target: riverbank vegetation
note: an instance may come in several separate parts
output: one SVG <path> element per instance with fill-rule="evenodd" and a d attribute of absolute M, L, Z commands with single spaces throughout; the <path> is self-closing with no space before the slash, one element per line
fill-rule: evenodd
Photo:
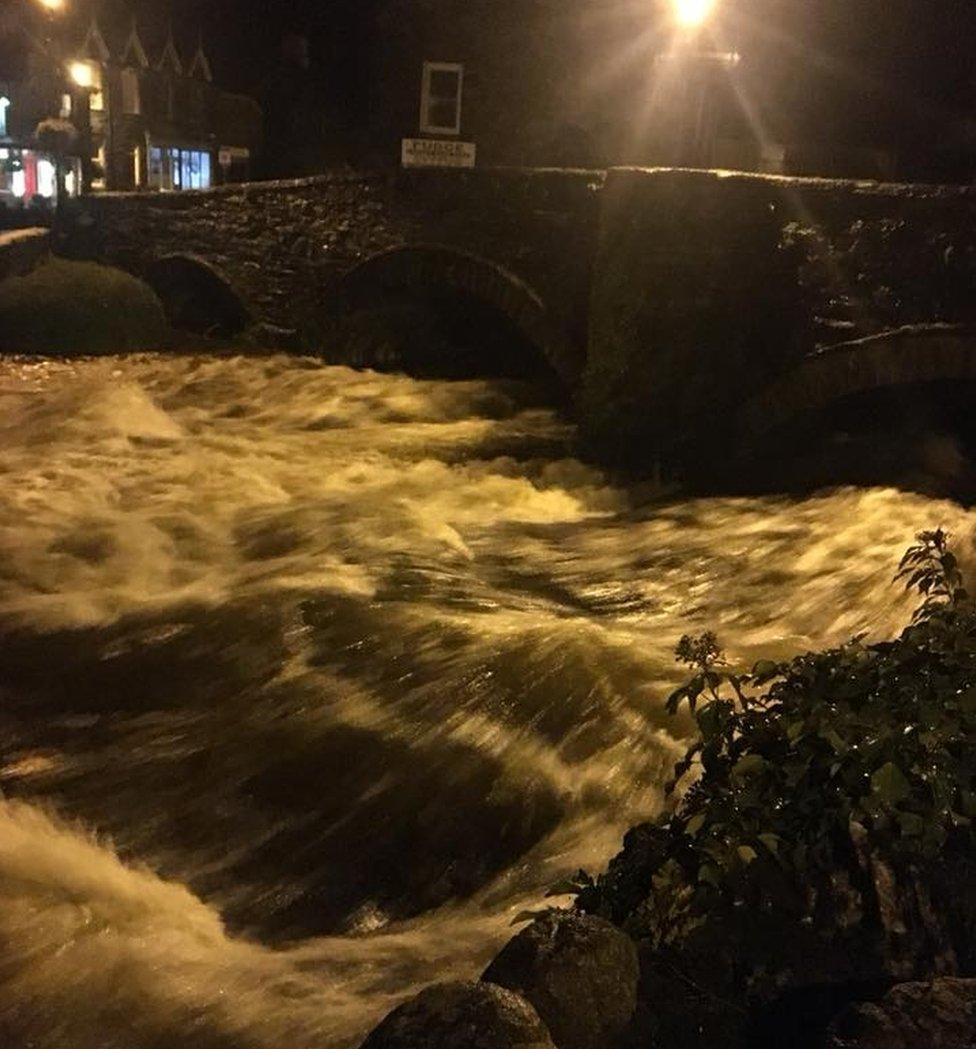
<path fill-rule="evenodd" d="M 911 624 L 893 641 L 871 644 L 859 637 L 840 647 L 734 673 L 713 634 L 681 639 L 676 656 L 692 669 L 692 678 L 669 698 L 669 710 L 690 707 L 700 731 L 667 788 L 674 802 L 665 818 L 629 832 L 623 850 L 595 881 L 582 873 L 576 888 L 578 909 L 611 920 L 638 941 L 642 951 L 642 994 L 636 1024 L 642 1038 L 670 1046 L 822 1045 L 827 1022 L 846 1003 L 880 994 L 899 981 L 938 975 L 976 973 L 976 658 L 976 609 L 943 531 L 923 532 L 903 560 L 897 577 L 921 595 Z"/>
<path fill-rule="evenodd" d="M 168 327 L 162 305 L 147 285 L 123 271 L 89 262 L 76 262 L 53 258 L 26 276 L 11 277 L 0 283 L 0 352 L 53 355 L 100 354 L 162 348 L 168 338 Z"/>

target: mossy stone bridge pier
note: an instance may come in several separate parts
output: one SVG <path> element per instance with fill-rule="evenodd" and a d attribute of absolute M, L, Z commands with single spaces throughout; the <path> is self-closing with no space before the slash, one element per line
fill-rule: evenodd
<path fill-rule="evenodd" d="M 175 195 L 100 195 L 81 201 L 66 249 L 77 256 L 99 259 L 142 275 L 156 288 L 174 319 L 190 327 L 231 333 L 249 324 L 264 324 L 267 338 L 341 362 L 447 375 L 546 373 L 567 390 L 591 439 L 610 456 L 639 462 L 752 444 L 837 401 L 879 389 L 976 381 L 976 189 L 791 179 L 700 171 L 615 169 L 605 172 L 518 170 L 343 172 L 295 182 L 244 185 Z"/>

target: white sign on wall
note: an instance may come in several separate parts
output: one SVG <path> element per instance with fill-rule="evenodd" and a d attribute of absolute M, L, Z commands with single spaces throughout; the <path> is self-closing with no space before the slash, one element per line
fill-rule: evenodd
<path fill-rule="evenodd" d="M 218 154 L 218 162 L 223 167 L 230 167 L 235 160 L 247 161 L 251 155 L 247 148 L 235 147 L 220 147 Z"/>
<path fill-rule="evenodd" d="M 430 167 L 474 168 L 476 159 L 476 144 L 451 140 L 423 139 L 402 139 L 402 165 L 407 168 Z"/>

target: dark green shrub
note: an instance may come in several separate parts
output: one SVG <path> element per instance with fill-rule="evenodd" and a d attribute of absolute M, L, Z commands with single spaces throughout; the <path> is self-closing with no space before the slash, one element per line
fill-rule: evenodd
<path fill-rule="evenodd" d="M 722 968 L 719 992 L 731 999 L 781 988 L 794 980 L 831 979 L 838 964 L 847 968 L 851 978 L 944 965 L 933 956 L 946 949 L 961 969 L 973 965 L 973 890 L 959 891 L 973 867 L 976 796 L 976 612 L 942 530 L 922 533 L 903 559 L 898 576 L 923 597 L 911 624 L 895 641 L 867 645 L 862 637 L 829 651 L 804 654 L 784 663 L 760 663 L 748 674 L 736 675 L 726 667 L 715 635 L 681 639 L 676 656 L 695 670 L 692 679 L 668 699 L 672 713 L 687 703 L 697 720 L 700 737 L 677 766 L 668 793 L 691 781 L 669 815 L 629 834 L 623 851 L 594 883 L 583 876 L 575 888 L 579 907 L 612 918 L 661 955 L 676 958 L 689 946 L 714 969 Z M 891 916 L 903 904 L 909 885 L 914 917 Z M 930 936 L 932 957 L 917 957 L 923 937 Z M 901 957 L 893 959 L 893 931 L 902 938 Z M 925 935 L 913 939 L 911 925 L 916 918 Z"/>
<path fill-rule="evenodd" d="M 104 354 L 143 349 L 157 349 L 165 344 L 168 330 L 162 305 L 147 285 L 123 271 L 92 263 L 52 259 L 28 275 L 10 278 L 0 283 L 0 352 L 60 355 L 81 354 Z"/>

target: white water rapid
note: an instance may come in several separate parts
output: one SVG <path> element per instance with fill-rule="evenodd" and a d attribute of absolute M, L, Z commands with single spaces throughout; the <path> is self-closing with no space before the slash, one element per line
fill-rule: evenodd
<path fill-rule="evenodd" d="M 943 524 L 968 544 L 974 517 L 954 504 L 890 490 L 839 490 L 812 497 L 646 499 L 572 458 L 573 429 L 511 384 L 420 382 L 294 358 L 134 357 L 60 363 L 0 361 L 0 1045 L 46 1049 L 328 1049 L 352 1046 L 399 999 L 437 978 L 474 976 L 511 933 L 510 920 L 563 874 L 604 865 L 628 826 L 653 812 L 689 725 L 663 715 L 663 697 L 681 675 L 670 654 L 680 634 L 713 627 L 737 662 L 899 628 L 910 605 L 888 581 L 916 529 Z"/>

